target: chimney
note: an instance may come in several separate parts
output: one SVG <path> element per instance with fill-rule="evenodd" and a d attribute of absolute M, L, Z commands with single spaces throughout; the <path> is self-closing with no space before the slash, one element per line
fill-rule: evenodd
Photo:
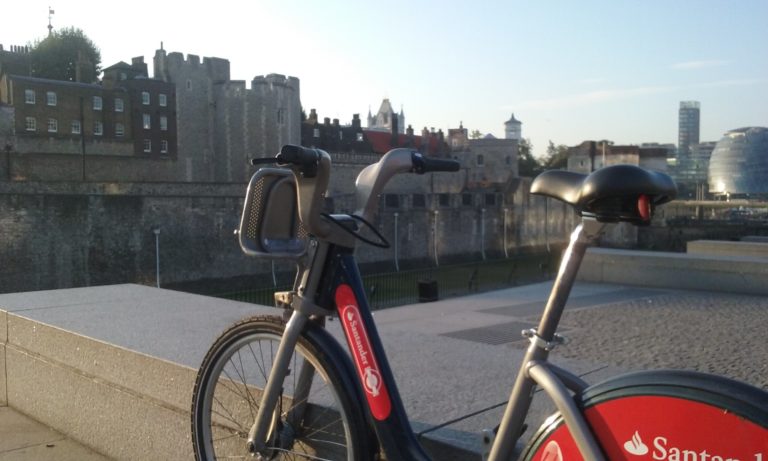
<path fill-rule="evenodd" d="M 357 130 L 361 128 L 361 123 L 360 114 L 353 114 L 352 127 Z"/>
<path fill-rule="evenodd" d="M 391 141 L 390 143 L 391 147 L 399 147 L 399 134 L 398 117 L 393 115 L 391 126 Z"/>

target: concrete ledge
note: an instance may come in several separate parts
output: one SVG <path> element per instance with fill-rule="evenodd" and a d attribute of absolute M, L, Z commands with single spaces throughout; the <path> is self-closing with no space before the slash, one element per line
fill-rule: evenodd
<path fill-rule="evenodd" d="M 668 288 L 731 292 L 745 294 L 768 295 L 768 259 L 755 257 L 691 254 L 590 248 L 585 256 L 579 275 L 579 280 L 583 281 Z"/>
<path fill-rule="evenodd" d="M 746 242 L 757 242 L 768 243 L 768 236 L 746 236 L 741 238 L 741 241 Z"/>
<path fill-rule="evenodd" d="M 136 285 L 109 286 L 8 294 L 0 295 L 0 405 L 7 405 L 109 458 L 120 460 L 154 459 L 171 460 L 191 460 L 190 410 L 191 397 L 198 366 L 217 335 L 235 321 L 250 315 L 282 313 L 277 309 Z M 471 459 L 477 455 L 470 448 L 462 448 L 461 442 L 468 434 L 444 430 L 423 438 L 424 445 L 438 460 Z"/>
<path fill-rule="evenodd" d="M 717 255 L 757 257 L 768 258 L 768 240 L 764 242 L 758 241 L 728 241 L 706 240 L 696 240 L 687 243 L 687 254 Z"/>
<path fill-rule="evenodd" d="M 111 286 L 0 295 L 0 403 L 10 406 L 104 455 L 117 460 L 153 459 L 187 460 L 192 458 L 189 411 L 196 372 L 207 347 L 227 324 L 255 312 L 254 306 L 136 285 Z"/>

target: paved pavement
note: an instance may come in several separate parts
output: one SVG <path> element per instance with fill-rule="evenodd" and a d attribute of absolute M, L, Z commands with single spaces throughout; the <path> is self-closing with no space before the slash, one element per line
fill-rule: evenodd
<path fill-rule="evenodd" d="M 726 375 L 768 389 L 768 341 L 764 341 L 768 323 L 768 298 L 733 294 L 645 288 L 577 282 L 559 329 L 571 342 L 553 352 L 553 362 L 584 375 L 587 382 L 596 382 L 623 371 L 651 368 L 685 368 Z M 375 317 L 407 409 L 417 432 L 505 401 L 526 344 L 520 337 L 520 330 L 534 326 L 552 283 L 543 283 L 429 303 L 409 305 L 375 312 Z M 166 343 L 130 337 L 113 313 L 108 322 L 116 328 L 113 336 L 101 329 L 101 337 L 93 333 L 94 307 L 83 315 L 92 322 L 70 321 L 66 328 L 145 353 L 195 367 L 221 325 L 211 326 L 211 311 L 201 312 L 201 324 L 213 329 L 202 335 L 190 313 L 191 305 L 210 306 L 209 298 L 185 298 L 184 318 L 188 335 Z M 105 459 L 7 408 L 0 408 L 0 460 L 75 459 Z M 429 433 L 430 438 L 451 442 L 476 453 L 481 450 L 480 429 L 494 427 L 502 410 L 496 408 Z M 271 311 L 238 303 L 217 301 L 217 323 L 226 323 L 230 317 Z M 529 436 L 552 408 L 545 399 L 535 399 Z M 30 311 L 29 316 L 55 316 L 54 309 Z M 160 328 L 164 321 L 175 322 L 174 317 L 163 318 L 149 317 Z M 329 323 L 330 331 L 341 336 L 338 322 Z M 173 305 L 172 292 L 157 290 L 166 293 L 164 303 Z M 192 355 L 181 357 L 177 343 Z M 47 454 L 72 449 L 71 455 Z M 143 318 L 131 312 L 131 319 Z M 158 310 L 147 304 L 146 310 Z"/>
<path fill-rule="evenodd" d="M 58 433 L 8 407 L 0 407 L 0 460 L 7 461 L 108 461 L 108 459 Z"/>

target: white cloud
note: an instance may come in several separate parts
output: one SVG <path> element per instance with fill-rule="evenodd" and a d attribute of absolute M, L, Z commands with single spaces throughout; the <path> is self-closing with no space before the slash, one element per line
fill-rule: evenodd
<path fill-rule="evenodd" d="M 559 97 L 535 100 L 525 101 L 514 106 L 515 108 L 526 109 L 547 109 L 568 107 L 589 105 L 608 101 L 669 92 L 673 91 L 677 88 L 666 86 L 652 86 L 650 87 L 644 87 L 621 89 L 610 89 L 600 90 Z"/>
<path fill-rule="evenodd" d="M 700 60 L 696 61 L 689 61 L 672 64 L 671 68 L 679 70 L 692 70 L 715 67 L 719 67 L 727 65 L 731 61 L 723 60 Z"/>

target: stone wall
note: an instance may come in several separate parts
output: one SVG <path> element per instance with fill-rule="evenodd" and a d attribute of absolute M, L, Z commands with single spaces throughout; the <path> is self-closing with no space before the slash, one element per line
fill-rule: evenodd
<path fill-rule="evenodd" d="M 247 257 L 240 250 L 233 232 L 238 226 L 245 189 L 242 184 L 188 183 L 148 183 L 0 182 L 0 227 L 3 233 L 0 249 L 0 292 L 25 291 L 131 282 L 155 285 L 156 255 L 155 229 L 159 227 L 160 284 L 270 273 L 271 262 Z M 434 260 L 436 248 L 438 262 L 467 258 L 476 259 L 504 255 L 504 241 L 510 254 L 522 247 L 561 243 L 575 223 L 574 214 L 562 206 L 527 193 L 528 184 L 522 182 L 494 205 L 485 208 L 453 206 L 435 210 L 407 205 L 398 211 L 396 233 L 394 210 L 385 209 L 375 224 L 391 243 L 397 240 L 398 259 L 402 261 L 409 259 Z M 394 261 L 394 246 L 387 251 L 363 245 L 359 253 L 361 263 Z M 461 195 L 450 194 L 453 205 L 461 203 Z"/>
<path fill-rule="evenodd" d="M 269 263 L 245 257 L 240 251 L 233 234 L 238 222 L 244 188 L 240 185 L 154 184 L 101 183 L 84 185 L 71 183 L 0 183 L 0 228 L 4 232 L 0 250 L 0 292 L 23 291 L 130 282 L 154 285 L 156 268 L 155 237 L 153 229 L 160 228 L 159 236 L 161 279 L 163 283 L 218 277 L 223 278 L 268 270 Z"/>

